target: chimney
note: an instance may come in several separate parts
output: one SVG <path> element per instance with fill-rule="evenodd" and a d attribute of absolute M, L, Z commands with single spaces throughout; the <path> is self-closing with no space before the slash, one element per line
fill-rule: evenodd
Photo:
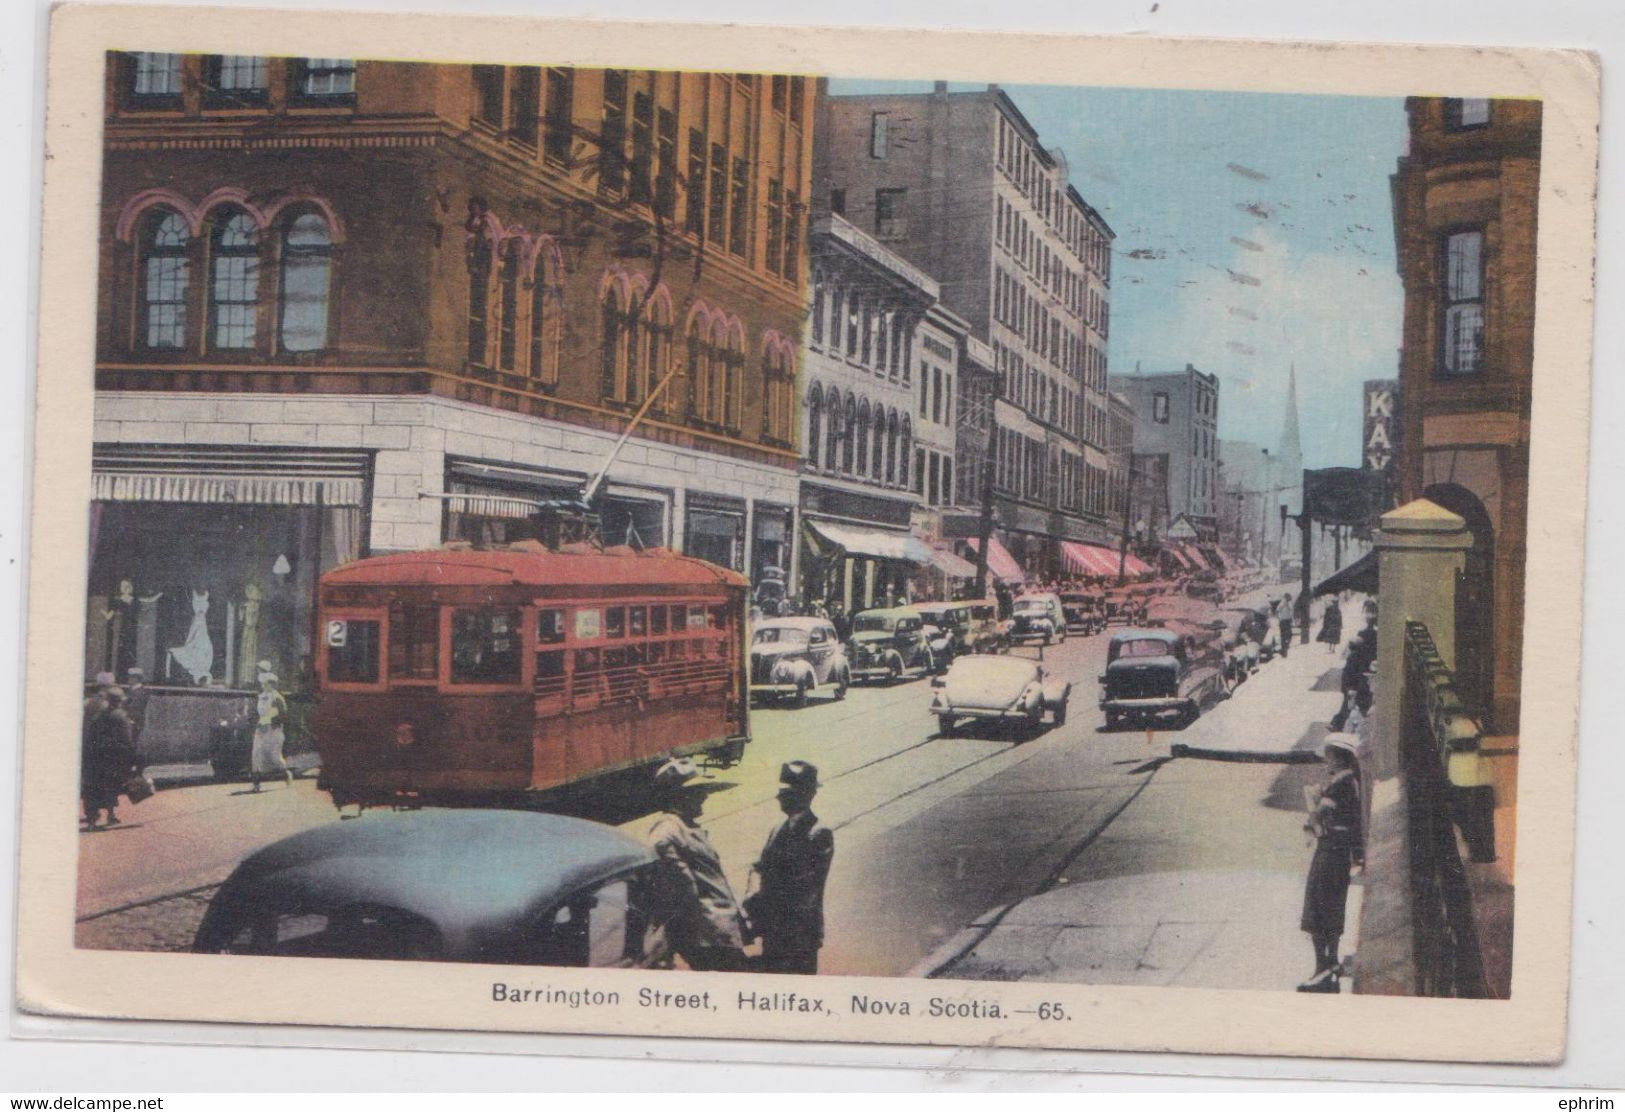
<path fill-rule="evenodd" d="M 939 95 L 946 94 L 948 90 L 948 82 L 939 80 L 934 82 L 933 87 L 933 92 Z"/>

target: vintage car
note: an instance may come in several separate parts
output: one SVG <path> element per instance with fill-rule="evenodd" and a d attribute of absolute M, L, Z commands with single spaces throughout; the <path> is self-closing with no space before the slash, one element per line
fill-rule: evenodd
<path fill-rule="evenodd" d="M 1052 593 L 1035 593 L 1018 597 L 1014 602 L 1009 637 L 1012 643 L 1038 642 L 1047 645 L 1055 640 L 1064 641 L 1066 637 L 1066 626 L 1063 608 L 1059 597 Z"/>
<path fill-rule="evenodd" d="M 1236 609 L 1221 611 L 1219 620 L 1224 623 L 1221 639 L 1226 656 L 1227 679 L 1232 687 L 1240 683 L 1257 671 L 1261 660 L 1260 645 L 1255 636 L 1256 624 L 1250 620 L 1251 611 Z"/>
<path fill-rule="evenodd" d="M 1037 729 L 1048 710 L 1055 725 L 1065 724 L 1071 689 L 1070 682 L 1051 674 L 1036 660 L 1019 656 L 976 655 L 958 658 L 942 678 L 935 680 L 930 709 L 937 716 L 940 736 L 950 736 L 961 720 L 994 720 L 1018 723 Z"/>
<path fill-rule="evenodd" d="M 935 662 L 924 632 L 924 622 L 920 615 L 907 607 L 867 610 L 854 617 L 847 654 L 852 682 L 865 682 L 878 679 L 896 680 L 910 674 L 926 674 L 935 670 Z"/>
<path fill-rule="evenodd" d="M 766 619 L 754 627 L 750 647 L 750 693 L 753 698 L 789 699 L 797 706 L 804 705 L 809 694 L 820 689 L 829 690 L 837 700 L 844 697 L 851 680 L 849 662 L 832 624 L 824 619 L 809 617 Z"/>
<path fill-rule="evenodd" d="M 1203 699 L 1229 693 L 1218 631 L 1180 622 L 1159 628 L 1129 628 L 1113 634 L 1108 649 L 1106 671 L 1100 677 L 1103 691 L 1100 705 L 1105 714 L 1105 726 L 1111 730 L 1126 720 L 1149 721 L 1170 714 L 1183 725 L 1198 717 Z"/>
<path fill-rule="evenodd" d="M 191 947 L 198 953 L 268 955 L 592 967 L 649 967 L 666 964 L 665 913 L 654 878 L 655 854 L 638 839 L 598 823 L 550 814 L 471 808 L 375 813 L 353 821 L 326 824 L 280 840 L 246 858 L 213 895 Z"/>
<path fill-rule="evenodd" d="M 997 618 L 997 603 L 993 600 L 960 600 L 949 602 L 936 601 L 913 604 L 910 608 L 920 615 L 926 624 L 951 631 L 953 636 L 953 655 L 998 651 L 1001 646 L 1000 624 Z M 946 662 L 938 661 L 941 666 L 946 667 Z"/>
<path fill-rule="evenodd" d="M 1104 630 L 1106 621 L 1103 597 L 1095 593 L 1081 592 L 1067 592 L 1060 596 L 1065 619 L 1065 627 L 1068 632 L 1074 632 L 1087 636 Z"/>
<path fill-rule="evenodd" d="M 1259 662 L 1267 662 L 1280 652 L 1279 626 L 1268 605 L 1253 607 L 1232 607 L 1220 612 L 1227 618 L 1233 616 L 1238 620 L 1254 642 L 1259 646 Z"/>

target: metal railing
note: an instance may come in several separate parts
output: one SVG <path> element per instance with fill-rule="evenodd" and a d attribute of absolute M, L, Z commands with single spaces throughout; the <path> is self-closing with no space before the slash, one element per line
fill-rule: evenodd
<path fill-rule="evenodd" d="M 1459 828 L 1473 861 L 1493 860 L 1493 794 L 1480 773 L 1480 727 L 1458 694 L 1454 674 L 1444 661 L 1427 626 L 1413 621 L 1406 623 L 1404 647 L 1405 687 L 1399 755 L 1407 808 L 1414 964 L 1417 995 L 1480 998 L 1490 996 L 1469 883 L 1456 833 Z"/>

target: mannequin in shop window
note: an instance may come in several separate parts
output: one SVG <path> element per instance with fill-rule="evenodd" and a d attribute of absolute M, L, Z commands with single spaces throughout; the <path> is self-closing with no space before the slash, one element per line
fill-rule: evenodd
<path fill-rule="evenodd" d="M 207 686 L 211 680 L 215 651 L 207 625 L 207 616 L 211 596 L 207 589 L 194 589 L 192 593 L 192 609 L 193 615 L 185 643 L 169 650 L 173 662 L 181 668 L 196 686 Z"/>

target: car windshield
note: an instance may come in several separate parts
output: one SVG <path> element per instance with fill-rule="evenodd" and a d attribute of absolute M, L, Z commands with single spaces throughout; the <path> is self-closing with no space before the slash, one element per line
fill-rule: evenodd
<path fill-rule="evenodd" d="M 861 615 L 855 619 L 853 628 L 855 632 L 887 631 L 893 628 L 896 619 L 883 615 Z"/>
<path fill-rule="evenodd" d="M 1040 614 L 1047 613 L 1049 608 L 1047 602 L 1036 600 L 1019 600 L 1015 606 L 1015 611 L 1019 613 L 1036 613 Z"/>
<path fill-rule="evenodd" d="M 794 645 L 805 644 L 809 638 L 806 631 L 798 628 L 770 627 L 757 630 L 754 635 L 752 641 L 753 645 Z"/>
<path fill-rule="evenodd" d="M 1116 654 L 1118 658 L 1167 656 L 1171 653 L 1171 646 L 1161 639 L 1149 638 L 1141 638 L 1124 641 L 1119 643 Z"/>

